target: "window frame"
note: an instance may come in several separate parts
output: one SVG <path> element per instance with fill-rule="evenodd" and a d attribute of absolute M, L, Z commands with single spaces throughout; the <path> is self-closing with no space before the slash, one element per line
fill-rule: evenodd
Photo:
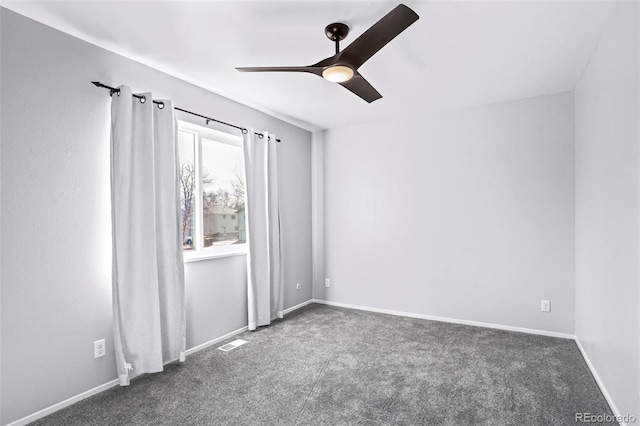
<path fill-rule="evenodd" d="M 248 243 L 216 246 L 208 247 L 204 247 L 204 239 L 202 234 L 204 225 L 203 220 L 203 205 L 202 164 L 202 147 L 203 139 L 208 142 L 221 143 L 238 147 L 242 153 L 243 141 L 241 136 L 235 135 L 185 121 L 178 119 L 178 131 L 189 133 L 194 135 L 194 163 L 196 175 L 195 181 L 194 220 L 194 224 L 191 237 L 193 242 L 193 250 L 183 250 L 184 263 L 190 262 L 225 257 L 231 256 L 246 255 L 248 250 Z M 241 154 L 242 162 L 242 166 L 244 171 L 244 156 Z M 181 242 L 185 235 L 181 235 Z"/>

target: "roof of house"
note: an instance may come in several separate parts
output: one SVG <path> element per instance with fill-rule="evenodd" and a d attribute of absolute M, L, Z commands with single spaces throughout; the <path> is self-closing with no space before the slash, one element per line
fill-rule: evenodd
<path fill-rule="evenodd" d="M 238 210 L 225 206 L 221 206 L 215 205 L 213 206 L 205 207 L 204 212 L 204 214 L 236 214 Z"/>

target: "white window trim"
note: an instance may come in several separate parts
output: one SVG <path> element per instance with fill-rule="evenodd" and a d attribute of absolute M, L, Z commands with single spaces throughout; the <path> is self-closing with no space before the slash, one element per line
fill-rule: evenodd
<path fill-rule="evenodd" d="M 213 129 L 178 120 L 178 127 L 180 131 L 184 131 L 195 134 L 195 156 L 194 161 L 197 166 L 198 179 L 194 180 L 196 185 L 195 210 L 194 219 L 196 232 L 192 236 L 194 243 L 194 249 L 183 251 L 184 263 L 234 256 L 246 255 L 248 250 L 248 243 L 210 247 L 204 247 L 201 233 L 203 228 L 202 207 L 202 185 L 200 179 L 200 173 L 202 169 L 202 159 L 201 155 L 202 143 L 202 139 L 205 139 L 228 144 L 242 148 L 242 137 Z"/>
<path fill-rule="evenodd" d="M 198 261 L 213 259 L 236 256 L 246 255 L 248 250 L 247 248 L 247 244 L 238 244 L 240 245 L 225 246 L 221 246 L 204 248 L 200 253 L 195 250 L 183 251 L 184 262 L 187 263 Z"/>

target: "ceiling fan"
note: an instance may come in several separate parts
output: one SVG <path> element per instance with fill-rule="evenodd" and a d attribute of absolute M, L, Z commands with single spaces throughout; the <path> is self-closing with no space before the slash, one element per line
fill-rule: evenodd
<path fill-rule="evenodd" d="M 417 20 L 419 16 L 407 6 L 400 4 L 377 22 L 343 50 L 339 51 L 339 43 L 348 35 L 349 27 L 343 23 L 332 23 L 325 28 L 325 33 L 328 38 L 335 43 L 335 55 L 324 59 L 315 64 L 308 66 L 258 67 L 236 67 L 239 72 L 303 72 L 315 74 L 329 81 L 338 83 L 369 103 L 383 97 L 357 70 L 370 58 L 383 47 Z"/>

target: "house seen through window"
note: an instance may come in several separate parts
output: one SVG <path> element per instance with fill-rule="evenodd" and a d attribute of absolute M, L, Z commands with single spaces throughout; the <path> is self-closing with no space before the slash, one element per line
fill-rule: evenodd
<path fill-rule="evenodd" d="M 179 121 L 178 139 L 180 162 L 180 178 L 183 248 L 185 252 L 208 253 L 212 254 L 238 250 L 238 246 L 246 243 L 244 170 L 241 138 L 205 127 Z"/>

